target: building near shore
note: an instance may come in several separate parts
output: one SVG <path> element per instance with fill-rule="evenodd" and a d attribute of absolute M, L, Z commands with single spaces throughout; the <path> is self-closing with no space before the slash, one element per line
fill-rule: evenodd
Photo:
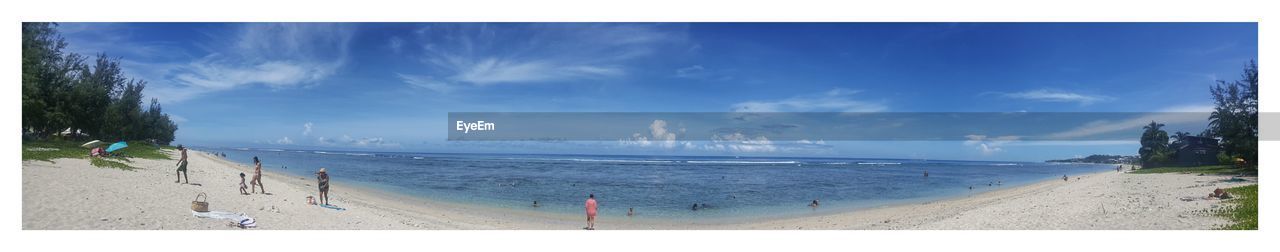
<path fill-rule="evenodd" d="M 1193 166 L 1212 165 L 1220 163 L 1217 156 L 1220 151 L 1217 139 L 1205 137 L 1191 136 L 1182 136 L 1170 146 L 1175 150 L 1175 156 L 1170 165 L 1173 166 Z"/>

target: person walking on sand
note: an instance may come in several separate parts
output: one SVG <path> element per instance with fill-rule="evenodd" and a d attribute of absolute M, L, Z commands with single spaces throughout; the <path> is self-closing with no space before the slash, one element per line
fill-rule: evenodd
<path fill-rule="evenodd" d="M 184 178 L 187 182 L 182 184 L 189 183 L 189 178 L 187 178 L 187 173 L 188 157 L 186 149 L 180 144 L 177 148 L 180 152 L 181 156 L 177 164 L 177 169 L 175 175 L 180 177 L 174 183 L 180 183 Z"/>
<path fill-rule="evenodd" d="M 246 186 L 245 179 L 246 175 L 243 172 L 239 174 L 239 175 L 241 179 L 239 186 L 240 193 L 243 195 L 249 195 L 248 190 L 247 192 L 248 187 Z"/>
<path fill-rule="evenodd" d="M 262 167 L 259 158 L 254 155 L 253 159 L 255 166 L 254 174 L 250 186 L 251 192 L 256 193 L 258 188 L 261 188 L 262 193 L 265 194 L 267 193 L 262 183 L 261 178 L 262 177 L 261 172 Z"/>
<path fill-rule="evenodd" d="M 329 203 L 328 199 L 329 183 L 329 177 L 325 168 L 320 168 L 318 172 L 316 173 L 318 181 L 319 193 L 319 198 L 322 205 L 328 205 Z"/>
<path fill-rule="evenodd" d="M 590 230 L 594 230 L 595 218 L 597 214 L 597 202 L 594 198 L 594 194 L 589 194 L 589 196 L 585 203 L 585 207 L 587 218 L 587 227 L 584 229 Z"/>

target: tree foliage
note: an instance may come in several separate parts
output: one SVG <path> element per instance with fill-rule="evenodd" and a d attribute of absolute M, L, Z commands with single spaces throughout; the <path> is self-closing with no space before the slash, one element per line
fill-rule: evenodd
<path fill-rule="evenodd" d="M 42 138 L 61 132 L 66 129 L 103 140 L 141 140 L 152 139 L 161 144 L 167 144 L 173 141 L 177 127 L 162 110 L 155 98 L 145 111 L 142 106 L 143 90 L 146 85 L 145 81 L 127 78 L 120 67 L 120 59 L 98 53 L 91 64 L 86 62 L 87 56 L 63 51 L 68 45 L 57 31 L 54 23 L 22 23 L 23 56 L 22 61 L 22 125 L 25 137 Z"/>
<path fill-rule="evenodd" d="M 1140 140 L 1139 157 L 1144 168 L 1157 167 L 1172 159 L 1173 152 L 1169 145 L 1169 134 L 1161 128 L 1166 125 L 1152 121 L 1151 123 L 1143 127 L 1144 131 Z"/>
<path fill-rule="evenodd" d="M 1209 117 L 1209 129 L 1211 134 L 1220 139 L 1221 146 L 1227 155 L 1244 159 L 1250 164 L 1257 165 L 1258 129 L 1258 73 L 1256 61 L 1251 61 L 1244 70 L 1241 80 L 1228 82 L 1220 81 L 1210 89 L 1216 107 Z"/>

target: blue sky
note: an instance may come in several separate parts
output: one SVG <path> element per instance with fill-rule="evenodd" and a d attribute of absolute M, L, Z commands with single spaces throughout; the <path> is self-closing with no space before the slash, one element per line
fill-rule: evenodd
<path fill-rule="evenodd" d="M 616 23 L 599 24 L 555 23 L 61 23 L 60 29 L 74 52 L 121 57 L 127 76 L 147 80 L 146 96 L 157 98 L 178 123 L 177 143 L 206 146 L 385 150 L 390 151 L 715 155 L 828 156 L 1033 161 L 1093 154 L 1135 154 L 1136 141 L 1039 142 L 978 135 L 968 141 L 916 142 L 788 142 L 746 139 L 719 144 L 730 148 L 689 148 L 621 142 L 492 144 L 445 142 L 447 112 L 720 112 L 743 111 L 818 112 L 1116 112 L 1205 111 L 1212 105 L 1206 88 L 1216 80 L 1235 80 L 1247 62 L 1257 57 L 1257 25 L 1253 23 Z M 650 125 L 636 125 L 651 140 L 663 139 Z M 680 141 L 710 141 L 688 136 Z M 1171 129 L 1198 132 L 1199 128 Z"/>

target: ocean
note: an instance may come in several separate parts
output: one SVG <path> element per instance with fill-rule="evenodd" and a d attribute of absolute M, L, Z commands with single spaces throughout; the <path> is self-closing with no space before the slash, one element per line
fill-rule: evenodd
<path fill-rule="evenodd" d="M 265 170 L 310 178 L 321 167 L 325 167 L 335 184 L 333 192 L 340 195 L 342 185 L 355 185 L 424 199 L 506 208 L 581 214 L 587 194 L 594 194 L 599 203 L 601 215 L 623 215 L 632 207 L 640 218 L 723 220 L 743 218 L 779 217 L 921 202 L 965 196 L 997 189 L 1113 169 L 1115 165 L 1084 164 L 886 159 L 693 156 L 548 155 L 544 154 L 456 154 L 227 148 L 199 148 L 205 151 L 226 153 L 228 160 L 251 165 L 253 155 L 261 158 Z M 807 206 L 815 198 L 822 204 L 816 209 Z M 530 207 L 537 200 L 540 207 Z"/>

